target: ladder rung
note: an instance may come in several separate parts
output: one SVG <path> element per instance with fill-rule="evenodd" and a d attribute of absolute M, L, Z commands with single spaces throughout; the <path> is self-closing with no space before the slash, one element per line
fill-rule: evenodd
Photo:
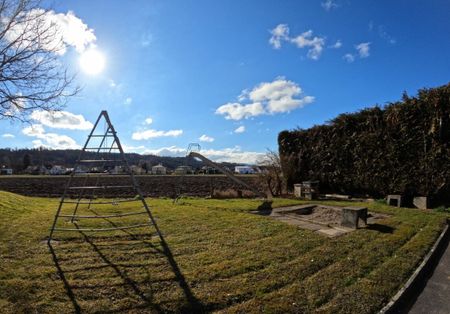
<path fill-rule="evenodd" d="M 113 160 L 115 159 L 108 160 L 104 160 L 98 159 L 100 160 L 79 160 L 80 163 L 89 163 L 106 162 L 120 162 L 124 160 Z"/>
<path fill-rule="evenodd" d="M 119 217 L 130 216 L 134 215 L 147 214 L 146 210 L 141 212 L 136 212 L 117 214 L 102 215 L 94 216 L 95 215 L 87 216 L 82 216 L 84 215 L 79 216 L 75 215 L 76 216 L 70 215 L 59 215 L 59 217 L 71 218 L 75 219 L 79 218 L 83 219 L 96 218 L 110 218 Z"/>
<path fill-rule="evenodd" d="M 103 189 L 126 188 L 131 188 L 135 187 L 131 185 L 129 186 L 89 186 L 73 187 L 69 187 L 69 189 Z"/>
<path fill-rule="evenodd" d="M 106 228 L 55 228 L 52 230 L 57 231 L 82 231 L 97 232 L 108 231 L 119 230 L 135 228 L 147 226 L 151 226 L 153 224 L 147 223 L 149 224 L 142 224 L 126 226 L 122 227 Z"/>
<path fill-rule="evenodd" d="M 114 137 L 114 133 L 110 133 L 106 135 L 97 135 L 99 134 L 95 135 L 91 135 L 90 137 Z"/>
<path fill-rule="evenodd" d="M 109 201 L 110 202 L 104 201 L 95 202 L 83 201 L 68 201 L 64 200 L 63 203 L 67 203 L 82 204 L 89 204 L 93 205 L 98 204 L 108 204 L 121 203 L 137 201 L 141 201 L 143 199 L 139 198 L 134 198 L 136 199 L 128 199 Z"/>

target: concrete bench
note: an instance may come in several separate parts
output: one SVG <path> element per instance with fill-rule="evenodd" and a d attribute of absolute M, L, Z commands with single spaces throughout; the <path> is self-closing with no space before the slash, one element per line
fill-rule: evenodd
<path fill-rule="evenodd" d="M 402 196 L 400 195 L 388 195 L 387 198 L 387 205 L 391 206 L 395 206 L 400 207 L 402 206 Z"/>
<path fill-rule="evenodd" d="M 368 213 L 367 208 L 361 207 L 346 207 L 342 209 L 342 217 L 341 224 L 342 226 L 351 228 L 356 229 L 358 228 L 358 224 L 360 218 L 364 221 L 365 225 L 367 225 L 367 221 Z"/>

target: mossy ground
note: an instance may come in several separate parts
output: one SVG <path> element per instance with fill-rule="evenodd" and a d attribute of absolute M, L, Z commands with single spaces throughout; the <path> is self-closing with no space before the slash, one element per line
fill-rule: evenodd
<path fill-rule="evenodd" d="M 163 242 L 156 236 L 149 236 L 153 229 L 133 229 L 104 235 L 75 233 L 55 236 L 59 239 L 50 248 L 45 239 L 59 200 L 25 197 L 0 191 L 0 313 L 54 313 L 87 312 L 116 313 L 179 312 L 209 312 L 214 311 L 230 313 L 270 312 L 373 313 L 380 309 L 405 281 L 429 249 L 441 231 L 445 222 L 445 214 L 393 208 L 376 202 L 363 204 L 373 211 L 388 213 L 389 217 L 372 226 L 332 239 L 273 220 L 268 217 L 248 214 L 262 203 L 257 200 L 221 200 L 183 199 L 175 206 L 170 199 L 148 199 L 164 238 Z M 292 205 L 300 201 L 278 199 L 273 206 Z M 132 223 L 135 216 L 121 218 L 122 223 Z M 343 202 L 326 202 L 335 205 L 349 205 Z"/>

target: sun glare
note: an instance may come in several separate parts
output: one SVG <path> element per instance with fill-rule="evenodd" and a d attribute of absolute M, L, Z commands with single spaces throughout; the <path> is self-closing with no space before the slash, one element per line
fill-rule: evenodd
<path fill-rule="evenodd" d="M 83 71 L 87 74 L 92 75 L 96 75 L 102 72 L 105 66 L 105 59 L 103 54 L 97 50 L 93 49 L 88 49 L 90 50 L 84 51 L 80 57 L 80 66 Z"/>

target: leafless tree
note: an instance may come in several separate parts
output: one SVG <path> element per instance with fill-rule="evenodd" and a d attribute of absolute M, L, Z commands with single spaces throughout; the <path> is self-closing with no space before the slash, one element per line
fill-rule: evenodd
<path fill-rule="evenodd" d="M 259 174 L 262 182 L 267 188 L 273 196 L 280 196 L 284 191 L 284 180 L 281 165 L 279 154 L 271 150 L 267 150 L 266 155 L 258 161 L 258 165 L 261 171 Z"/>
<path fill-rule="evenodd" d="M 62 108 L 66 102 L 67 98 L 76 94 L 80 89 L 73 86 L 73 76 L 68 74 L 67 69 L 60 61 L 60 57 L 64 52 L 65 47 L 62 43 L 62 38 L 56 25 L 47 18 L 48 12 L 39 7 L 40 2 L 33 0 L 0 0 L 0 119 L 17 120 L 24 122 L 29 121 L 29 113 L 35 109 L 50 110 L 57 110 Z"/>

